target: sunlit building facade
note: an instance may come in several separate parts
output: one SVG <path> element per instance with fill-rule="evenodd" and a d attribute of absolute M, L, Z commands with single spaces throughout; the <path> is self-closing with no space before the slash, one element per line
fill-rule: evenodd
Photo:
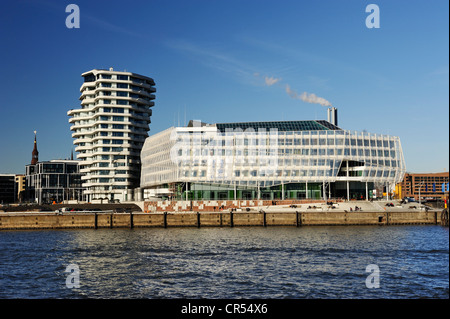
<path fill-rule="evenodd" d="M 405 163 L 399 137 L 344 130 L 327 120 L 310 121 L 256 122 L 208 124 L 192 120 L 187 127 L 173 127 L 147 138 L 142 151 L 141 187 L 145 189 L 144 198 L 154 197 L 163 199 L 204 200 L 249 199 L 326 199 L 330 198 L 361 199 L 371 198 L 375 184 L 382 184 L 393 190 L 396 183 L 402 180 L 405 172 Z"/>
<path fill-rule="evenodd" d="M 139 187 L 140 173 L 140 153 L 145 140 L 148 135 L 150 119 L 152 112 L 151 108 L 154 104 L 154 79 L 134 73 L 114 71 L 111 67 L 108 71 L 96 69 L 83 73 L 84 82 L 80 89 L 81 108 L 68 111 L 70 118 L 72 135 L 80 163 L 80 171 L 84 189 L 84 200 L 89 201 L 102 199 L 107 199 L 111 201 L 120 201 L 133 200 L 134 189 Z"/>

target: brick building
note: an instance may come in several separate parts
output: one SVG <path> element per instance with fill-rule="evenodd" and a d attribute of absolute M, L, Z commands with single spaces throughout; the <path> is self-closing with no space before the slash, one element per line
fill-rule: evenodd
<path fill-rule="evenodd" d="M 406 173 L 402 182 L 397 185 L 397 193 L 399 198 L 403 198 L 407 197 L 414 198 L 419 201 L 419 189 L 420 191 L 420 196 L 422 199 L 444 199 L 448 194 L 449 172 L 443 172 L 441 173 Z M 444 184 L 444 189 L 442 185 L 442 184 Z"/>

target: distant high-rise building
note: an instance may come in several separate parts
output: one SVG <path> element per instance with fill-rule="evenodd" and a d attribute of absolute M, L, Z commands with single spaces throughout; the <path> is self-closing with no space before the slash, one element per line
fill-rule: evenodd
<path fill-rule="evenodd" d="M 80 172 L 85 175 L 82 177 L 85 199 L 89 201 L 99 199 L 120 200 L 118 201 L 132 200 L 133 189 L 139 187 L 140 177 L 140 154 L 145 140 L 148 135 L 150 119 L 152 112 L 151 108 L 154 104 L 155 83 L 152 78 L 129 72 L 118 72 L 111 68 L 107 70 L 95 69 L 82 74 L 84 81 L 80 89 L 81 108 L 68 111 L 70 118 L 72 135 L 80 163 Z"/>

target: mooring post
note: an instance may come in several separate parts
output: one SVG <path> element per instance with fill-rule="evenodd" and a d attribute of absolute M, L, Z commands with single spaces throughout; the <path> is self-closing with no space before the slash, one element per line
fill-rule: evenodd
<path fill-rule="evenodd" d="M 110 216 L 110 228 L 113 228 L 113 213 L 111 213 Z"/>
<path fill-rule="evenodd" d="M 266 213 L 267 212 L 263 211 L 263 225 L 265 228 L 267 224 L 266 223 Z"/>
<path fill-rule="evenodd" d="M 165 211 L 163 216 L 164 216 L 163 220 L 164 224 L 164 228 L 167 228 L 167 212 L 166 213 Z"/>
<path fill-rule="evenodd" d="M 200 214 L 201 213 L 197 212 L 197 228 L 201 227 L 200 226 Z"/>
<path fill-rule="evenodd" d="M 133 214 L 134 213 L 130 212 L 130 229 L 132 229 L 134 227 L 133 222 Z"/>
<path fill-rule="evenodd" d="M 302 222 L 301 219 L 301 215 L 297 210 L 296 212 L 296 225 L 297 227 L 301 226 Z"/>
<path fill-rule="evenodd" d="M 230 211 L 230 227 L 231 227 L 235 226 L 233 224 L 233 213 L 234 212 Z"/>
<path fill-rule="evenodd" d="M 98 217 L 97 213 L 94 213 L 94 229 L 98 229 Z"/>

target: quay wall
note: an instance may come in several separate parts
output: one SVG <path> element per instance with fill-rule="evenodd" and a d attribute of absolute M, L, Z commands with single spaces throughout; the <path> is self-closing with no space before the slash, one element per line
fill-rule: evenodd
<path fill-rule="evenodd" d="M 176 213 L 172 212 L 156 213 L 88 213 L 79 212 L 73 213 L 0 213 L 0 230 L 38 229 L 103 228 L 165 227 L 211 227 L 272 226 L 297 226 L 340 225 L 411 225 L 415 224 L 436 225 L 441 223 L 441 211 L 365 212 L 235 212 L 231 212 L 186 212 Z"/>

